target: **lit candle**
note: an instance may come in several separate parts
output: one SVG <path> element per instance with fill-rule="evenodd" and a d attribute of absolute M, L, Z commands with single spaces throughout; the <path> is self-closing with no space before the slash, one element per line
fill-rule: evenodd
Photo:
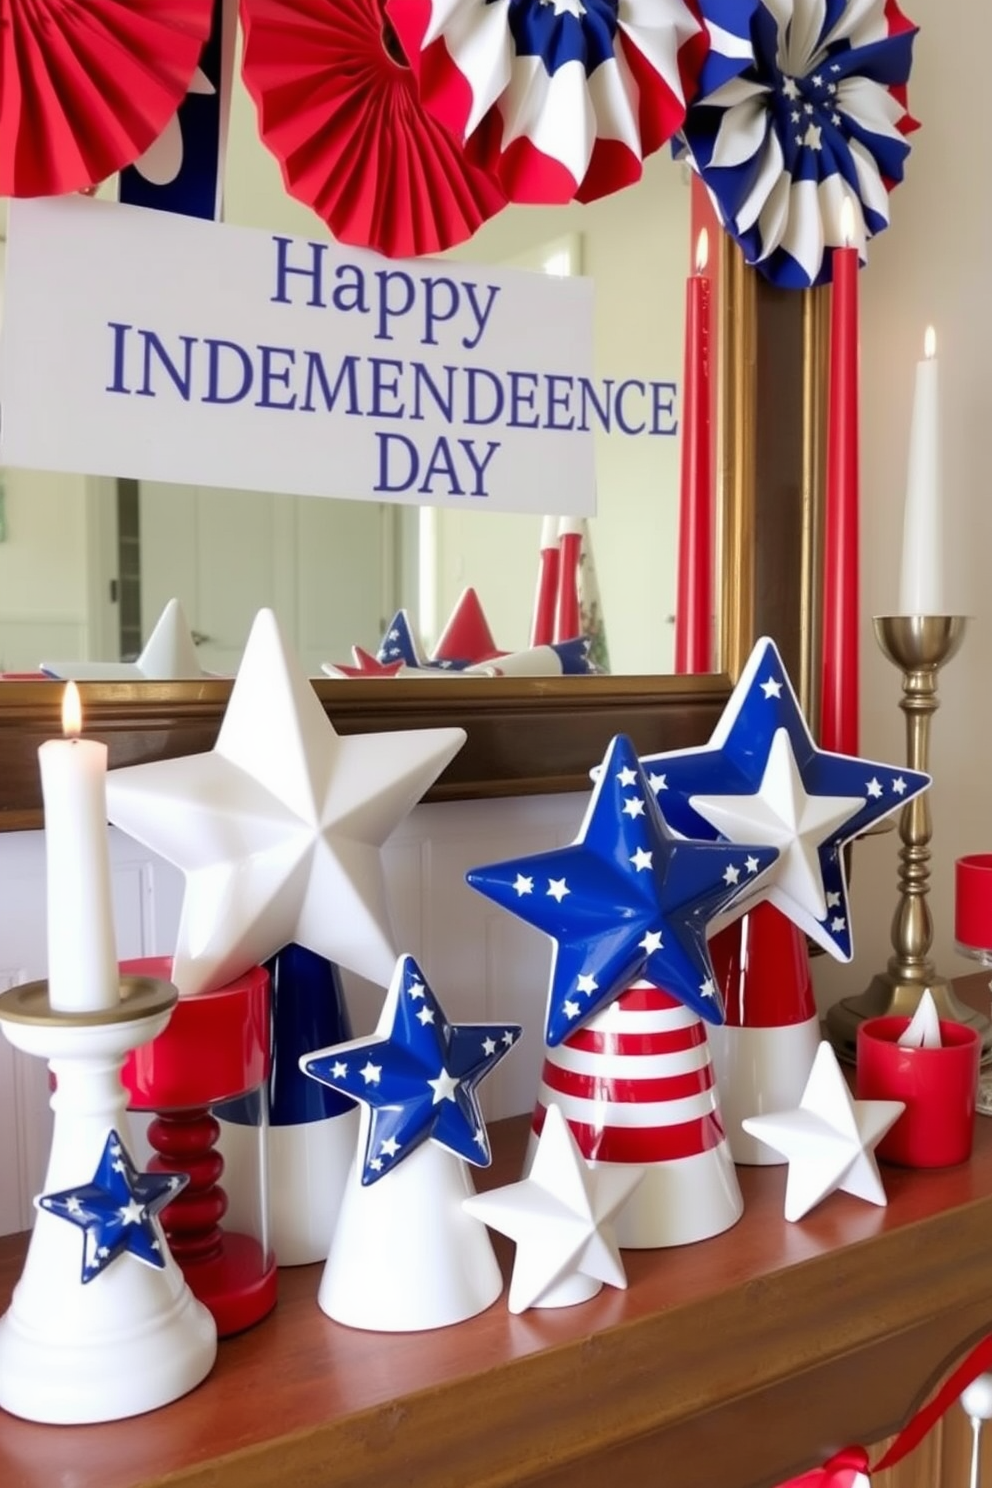
<path fill-rule="evenodd" d="M 923 360 L 917 363 L 911 428 L 904 522 L 899 609 L 900 614 L 941 615 L 949 613 L 944 585 L 940 468 L 939 388 L 934 327 L 928 327 L 925 335 Z"/>
<path fill-rule="evenodd" d="M 841 232 L 845 245 L 833 250 L 832 270 L 824 554 L 824 586 L 821 742 L 822 748 L 856 756 L 858 752 L 859 657 L 859 423 L 858 250 L 854 245 L 854 211 L 849 197 L 841 208 Z"/>
<path fill-rule="evenodd" d="M 78 689 L 69 681 L 63 697 L 62 719 L 64 739 L 47 741 L 38 749 L 44 802 L 47 888 L 49 1002 L 53 1010 L 75 1013 L 101 1012 L 113 1008 L 119 999 L 119 981 L 112 912 L 106 800 L 107 747 L 100 742 L 80 739 L 81 713 Z"/>
<path fill-rule="evenodd" d="M 681 425 L 681 467 L 675 643 L 675 670 L 680 673 L 708 672 L 711 668 L 712 582 L 712 502 L 710 404 L 710 280 L 707 275 L 708 233 L 704 227 L 698 234 L 695 271 L 687 280 L 683 407 Z"/>

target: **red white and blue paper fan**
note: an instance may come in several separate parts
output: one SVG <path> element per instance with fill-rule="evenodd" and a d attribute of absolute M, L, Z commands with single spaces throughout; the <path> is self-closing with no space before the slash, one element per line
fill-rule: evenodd
<path fill-rule="evenodd" d="M 0 196 L 27 197 L 64 194 L 91 188 L 141 156 L 165 128 L 187 93 L 211 26 L 212 0 L 30 0 L 0 0 Z"/>
<path fill-rule="evenodd" d="M 240 11 L 245 32 L 243 77 L 256 105 L 262 141 L 279 160 L 287 192 L 312 208 L 341 242 L 395 256 L 428 255 L 465 241 L 507 202 L 496 181 L 466 160 L 461 143 L 421 106 L 412 72 L 376 0 L 244 0 Z"/>
<path fill-rule="evenodd" d="M 671 139 L 681 125 L 708 47 L 706 32 L 687 0 L 483 0 L 387 0 L 386 10 L 418 77 L 423 104 L 465 143 L 470 158 L 497 177 L 511 201 L 550 204 L 594 200 L 639 180 L 643 159 Z"/>
<path fill-rule="evenodd" d="M 866 240 L 888 226 L 890 191 L 902 178 L 909 147 L 905 137 L 917 125 L 908 112 L 906 93 L 916 27 L 901 14 L 894 0 L 758 0 L 750 17 L 752 63 L 691 104 L 682 131 L 690 162 L 708 187 L 724 225 L 742 247 L 746 260 L 772 282 L 787 288 L 803 288 L 832 278 L 832 250 L 844 243 L 842 204 L 849 199 L 854 210 L 853 242 L 863 254 Z M 712 33 L 728 15 L 728 0 L 699 0 Z"/>

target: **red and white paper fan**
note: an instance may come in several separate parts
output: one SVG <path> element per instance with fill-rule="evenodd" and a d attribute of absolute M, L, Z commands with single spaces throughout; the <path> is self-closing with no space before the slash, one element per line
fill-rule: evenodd
<path fill-rule="evenodd" d="M 0 0 L 0 195 L 22 197 L 64 194 L 92 187 L 140 157 L 163 130 L 185 96 L 210 30 L 212 0 L 85 0 Z"/>
<path fill-rule="evenodd" d="M 280 162 L 286 190 L 320 215 L 339 241 L 397 257 L 431 254 L 466 240 L 505 204 L 506 197 L 494 180 L 467 162 L 458 141 L 421 107 L 412 73 L 377 0 L 241 0 L 245 36 L 243 79 L 257 106 L 261 139 Z"/>

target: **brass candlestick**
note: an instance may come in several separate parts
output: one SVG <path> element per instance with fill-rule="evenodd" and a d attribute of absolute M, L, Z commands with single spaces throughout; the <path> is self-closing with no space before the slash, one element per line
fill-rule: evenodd
<path fill-rule="evenodd" d="M 854 1062 L 858 1024 L 867 1018 L 886 1015 L 912 1017 L 925 990 L 931 993 L 941 1018 L 973 1025 L 982 1035 L 984 1056 L 992 1049 L 992 1025 L 988 1018 L 958 1001 L 948 980 L 938 975 L 929 954 L 933 939 L 933 923 L 928 903 L 932 826 L 928 792 L 922 792 L 906 804 L 899 817 L 899 901 L 892 923 L 891 938 L 894 954 L 889 958 L 886 971 L 875 976 L 864 994 L 842 1000 L 827 1012 L 827 1031 L 839 1055 Z M 938 670 L 956 655 L 964 636 L 965 616 L 895 615 L 874 618 L 875 635 L 885 656 L 903 672 L 903 695 L 899 704 L 906 717 L 907 765 L 916 771 L 928 770 L 930 721 L 938 706 Z"/>

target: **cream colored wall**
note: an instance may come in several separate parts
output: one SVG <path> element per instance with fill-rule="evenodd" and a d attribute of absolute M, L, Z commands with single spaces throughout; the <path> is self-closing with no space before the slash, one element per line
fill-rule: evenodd
<path fill-rule="evenodd" d="M 987 769 L 992 700 L 988 679 L 992 642 L 992 605 L 986 564 L 992 535 L 987 466 L 992 407 L 988 346 L 992 328 L 992 210 L 988 186 L 988 132 L 984 122 L 985 60 L 992 45 L 992 10 L 978 3 L 950 8 L 940 0 L 914 0 L 909 12 L 920 27 L 908 102 L 923 126 L 913 137 L 906 181 L 891 195 L 891 227 L 870 245 L 870 260 L 862 275 L 862 403 L 861 751 L 883 759 L 905 759 L 899 676 L 876 648 L 870 616 L 896 607 L 906 458 L 914 373 L 926 324 L 936 326 L 941 381 L 946 541 L 955 577 L 956 608 L 973 616 L 962 650 L 940 677 L 941 706 L 933 722 L 931 803 L 934 823 L 931 896 L 938 970 L 947 976 L 975 970 L 974 964 L 956 955 L 953 946 L 953 865 L 957 855 L 992 849 L 992 800 Z M 815 974 L 821 1004 L 861 991 L 889 955 L 889 927 L 895 903 L 897 840 L 894 833 L 855 847 L 853 881 L 854 962 L 846 968 L 818 957 Z"/>

